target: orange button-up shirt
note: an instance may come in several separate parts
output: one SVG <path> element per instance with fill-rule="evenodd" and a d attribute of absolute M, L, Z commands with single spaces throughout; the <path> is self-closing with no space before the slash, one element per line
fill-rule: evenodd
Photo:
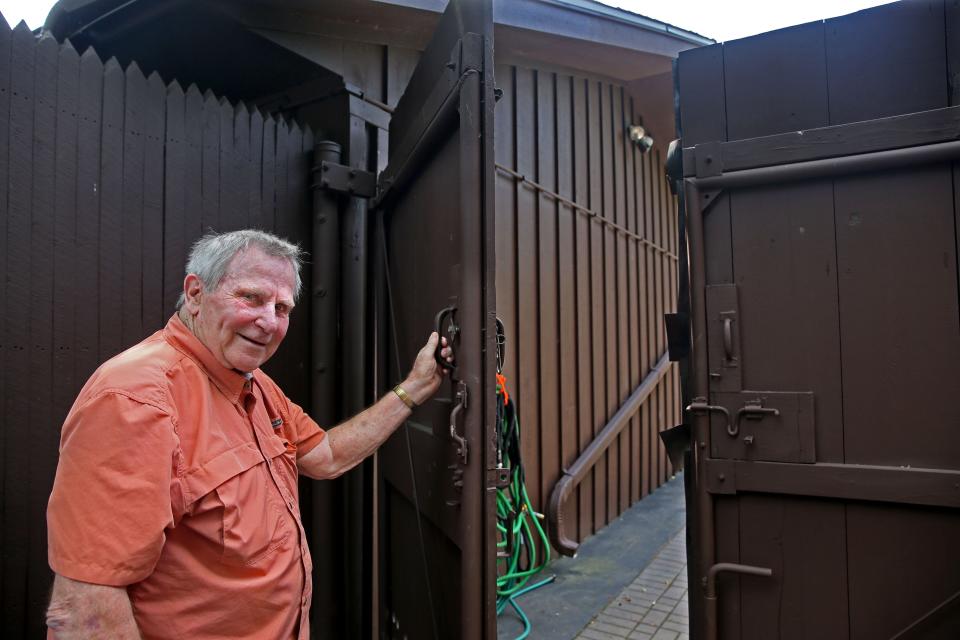
<path fill-rule="evenodd" d="M 175 315 L 162 330 L 103 364 L 83 387 L 62 428 L 59 465 L 47 512 L 50 567 L 58 574 L 83 582 L 127 587 L 137 624 L 144 638 L 308 638 L 312 566 L 298 507 L 297 458 L 321 443 L 326 434 L 259 369 L 250 376 L 223 367 Z"/>

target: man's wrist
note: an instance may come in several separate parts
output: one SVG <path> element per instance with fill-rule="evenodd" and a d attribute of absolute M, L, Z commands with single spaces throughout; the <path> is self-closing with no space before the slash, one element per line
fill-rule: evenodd
<path fill-rule="evenodd" d="M 404 388 L 403 384 L 397 384 L 392 390 L 395 395 L 409 408 L 412 410 L 416 407 L 418 403 L 413 398 Z"/>

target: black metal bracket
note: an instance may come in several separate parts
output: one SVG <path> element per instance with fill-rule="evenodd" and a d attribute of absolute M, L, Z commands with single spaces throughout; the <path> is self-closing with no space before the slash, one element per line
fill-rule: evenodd
<path fill-rule="evenodd" d="M 694 149 L 696 177 L 701 178 L 716 176 L 723 174 L 722 143 L 714 141 L 695 145 Z"/>
<path fill-rule="evenodd" d="M 376 177 L 374 173 L 327 161 L 322 161 L 315 171 L 313 188 L 326 189 L 362 198 L 373 198 L 376 194 Z"/>

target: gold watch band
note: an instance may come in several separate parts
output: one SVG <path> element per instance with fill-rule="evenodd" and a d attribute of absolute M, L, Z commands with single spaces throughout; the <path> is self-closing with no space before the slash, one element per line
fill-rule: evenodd
<path fill-rule="evenodd" d="M 416 404 L 407 392 L 399 385 L 398 385 L 393 388 L 393 392 L 402 400 L 405 405 L 411 409 L 417 406 Z"/>

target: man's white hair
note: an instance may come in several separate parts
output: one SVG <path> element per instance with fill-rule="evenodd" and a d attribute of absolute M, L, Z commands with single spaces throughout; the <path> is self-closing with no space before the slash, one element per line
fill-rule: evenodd
<path fill-rule="evenodd" d="M 191 250 L 186 267 L 186 274 L 195 274 L 211 292 L 216 290 L 225 274 L 230 261 L 239 253 L 251 247 L 255 247 L 269 256 L 288 259 L 295 273 L 294 300 L 298 298 L 302 287 L 301 268 L 303 253 L 298 246 L 270 233 L 253 229 L 247 229 L 222 233 L 209 232 L 196 241 Z M 185 300 L 182 292 L 175 307 L 180 310 Z"/>

